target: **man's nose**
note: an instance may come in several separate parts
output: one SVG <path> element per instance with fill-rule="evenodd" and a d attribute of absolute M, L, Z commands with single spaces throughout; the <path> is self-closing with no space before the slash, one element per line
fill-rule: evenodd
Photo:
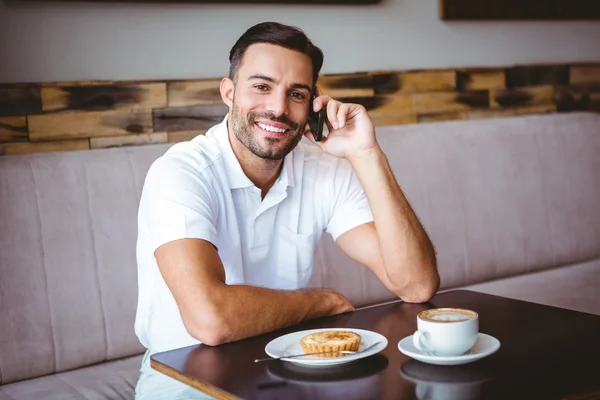
<path fill-rule="evenodd" d="M 278 117 L 283 115 L 287 115 L 288 111 L 288 97 L 286 93 L 273 92 L 269 97 L 269 101 L 267 106 L 268 110 L 274 114 Z"/>

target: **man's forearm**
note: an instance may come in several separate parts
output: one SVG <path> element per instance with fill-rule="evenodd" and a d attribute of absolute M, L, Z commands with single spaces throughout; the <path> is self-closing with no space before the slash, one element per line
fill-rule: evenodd
<path fill-rule="evenodd" d="M 388 163 L 387 158 L 380 148 L 376 148 L 362 153 L 350 161 L 363 187 L 373 213 L 377 234 L 379 241 L 382 260 L 389 281 L 400 291 L 410 291 L 418 293 L 436 291 L 439 284 L 439 277 L 437 272 L 434 249 L 430 240 L 399 186 Z"/>
<path fill-rule="evenodd" d="M 258 335 L 315 318 L 337 314 L 353 310 L 351 304 L 340 294 L 328 289 L 307 289 L 292 291 L 276 290 L 244 285 L 224 285 L 219 288 L 215 288 L 201 303 L 209 306 L 197 310 L 199 314 L 194 332 L 189 332 L 200 340 L 207 344 L 216 345 Z"/>

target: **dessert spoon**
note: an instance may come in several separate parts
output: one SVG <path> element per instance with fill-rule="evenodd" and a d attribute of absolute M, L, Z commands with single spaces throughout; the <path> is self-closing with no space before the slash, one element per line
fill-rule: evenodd
<path fill-rule="evenodd" d="M 255 363 L 266 361 L 271 361 L 283 359 L 294 358 L 306 356 L 318 355 L 325 354 L 334 353 L 353 354 L 357 354 L 365 352 L 373 348 L 382 342 L 378 341 L 363 349 L 359 351 L 339 350 L 330 351 L 322 352 L 318 352 L 299 354 L 286 356 L 276 357 L 270 357 L 258 359 L 255 359 Z"/>

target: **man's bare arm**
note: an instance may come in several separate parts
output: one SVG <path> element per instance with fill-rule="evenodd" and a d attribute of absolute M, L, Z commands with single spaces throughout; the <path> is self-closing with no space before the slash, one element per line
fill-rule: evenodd
<path fill-rule="evenodd" d="M 161 273 L 167 285 L 173 294 L 189 334 L 207 345 L 216 345 L 258 335 L 314 318 L 332 315 L 354 310 L 353 306 L 340 294 L 330 289 L 309 289 L 293 291 L 275 290 L 245 285 L 226 285 L 225 280 L 225 271 L 216 249 L 211 243 L 200 239 L 181 239 L 164 244 L 156 250 L 155 255 Z"/>
<path fill-rule="evenodd" d="M 408 302 L 424 302 L 430 299 L 438 289 L 440 282 L 433 245 L 396 181 L 386 157 L 378 146 L 370 151 L 366 151 L 351 162 L 364 189 L 374 216 L 374 223 L 364 224 L 349 231 L 339 237 L 337 243 L 345 253 L 370 268 L 389 289 Z"/>
<path fill-rule="evenodd" d="M 387 159 L 376 140 L 374 126 L 365 108 L 357 104 L 341 103 L 321 94 L 313 103 L 313 110 L 318 111 L 324 106 L 327 112 L 329 135 L 320 142 L 315 142 L 310 133 L 305 133 L 306 137 L 328 154 L 345 159 L 350 162 L 363 187 L 374 217 L 374 223 L 364 224 L 346 232 L 337 239 L 337 243 L 347 255 L 370 268 L 388 288 L 404 300 L 410 302 L 425 302 L 435 294 L 440 282 L 433 245 L 401 190 L 393 174 Z"/>

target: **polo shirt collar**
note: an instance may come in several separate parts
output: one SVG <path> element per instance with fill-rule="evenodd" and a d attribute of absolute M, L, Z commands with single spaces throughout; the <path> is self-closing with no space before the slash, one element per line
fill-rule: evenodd
<path fill-rule="evenodd" d="M 255 186 L 245 174 L 231 146 L 228 135 L 227 123 L 228 115 L 226 115 L 223 121 L 214 127 L 214 135 L 217 142 L 222 151 L 226 171 L 230 189 L 234 189 L 245 188 Z M 280 175 L 273 186 L 283 185 L 285 187 L 290 186 L 294 186 L 293 158 L 294 148 L 284 159 L 283 166 Z"/>

